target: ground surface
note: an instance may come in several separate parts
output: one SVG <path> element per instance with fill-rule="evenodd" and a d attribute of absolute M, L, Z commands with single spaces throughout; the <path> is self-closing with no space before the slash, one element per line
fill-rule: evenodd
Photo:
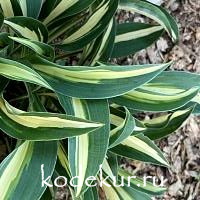
<path fill-rule="evenodd" d="M 166 179 L 166 185 L 169 189 L 162 199 L 163 200 L 200 200 L 200 118 L 196 117 L 191 117 L 183 127 L 174 134 L 169 137 L 158 142 L 158 146 L 162 149 L 166 156 L 172 166 L 170 170 L 167 170 L 163 168 L 146 165 L 145 164 L 133 163 L 125 164 L 131 170 L 136 167 L 137 174 L 148 174 L 158 176 L 164 176 Z M 129 56 L 128 59 L 124 59 L 123 61 L 130 65 L 136 62 L 143 63 L 157 63 L 169 60 L 173 60 L 176 61 L 171 70 L 188 70 L 188 71 L 200 73 L 200 0 L 165 0 L 164 5 L 177 20 L 180 28 L 180 41 L 174 48 L 167 36 L 162 37 L 157 43 L 133 56 Z M 120 17 L 129 19 L 133 16 L 126 14 Z M 139 16 L 135 20 L 140 21 L 145 20 Z"/>

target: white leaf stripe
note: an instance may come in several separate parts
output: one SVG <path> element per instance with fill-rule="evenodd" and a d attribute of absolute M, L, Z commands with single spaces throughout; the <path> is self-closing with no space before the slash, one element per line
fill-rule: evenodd
<path fill-rule="evenodd" d="M 85 135 L 84 135 L 76 137 L 76 146 L 77 148 L 75 152 L 76 152 L 76 170 L 77 170 L 76 174 L 80 176 L 80 180 L 79 178 L 77 184 L 81 186 L 77 187 L 76 196 L 79 196 L 81 192 L 84 182 L 86 174 L 88 161 L 89 139 L 87 134 Z M 74 110 L 75 116 L 86 119 L 84 108 L 81 101 L 78 99 L 72 99 L 72 103 Z"/>
<path fill-rule="evenodd" d="M 19 3 L 23 14 L 23 16 L 27 16 L 28 11 L 27 10 L 27 0 L 18 0 Z"/>
<path fill-rule="evenodd" d="M 91 132 L 100 128 L 103 127 L 103 124 L 90 121 L 68 115 L 52 113 L 42 112 L 25 112 L 17 109 L 13 107 L 7 103 L 2 98 L 0 101 L 0 130 L 4 131 L 8 135 L 14 138 L 23 140 L 40 141 L 49 141 L 68 138 L 73 137 Z"/>
<path fill-rule="evenodd" d="M 188 88 L 184 89 L 178 88 L 178 87 L 176 88 L 174 84 L 174 86 L 170 86 L 158 84 L 155 84 L 150 82 L 142 86 L 142 90 L 143 89 L 147 91 L 152 92 L 159 94 L 163 94 L 163 93 L 167 94 L 176 95 L 176 94 L 185 92 Z"/>
<path fill-rule="evenodd" d="M 67 155 L 64 148 L 61 143 L 59 143 L 58 148 L 58 158 L 60 162 L 62 167 L 67 171 L 65 172 L 69 175 L 67 176 L 71 176 L 69 166 L 69 162 L 67 156 Z"/>
<path fill-rule="evenodd" d="M 110 185 L 110 187 L 103 185 L 103 187 L 106 197 L 106 199 L 111 200 L 125 200 L 123 199 L 130 200 L 151 200 L 150 196 L 144 193 L 134 189 L 131 187 L 124 186 L 122 187 L 116 187 L 109 181 L 105 181 L 106 184 Z M 120 184 L 119 182 L 118 184 Z"/>
<path fill-rule="evenodd" d="M 113 107 L 111 113 L 113 112 L 116 114 L 112 114 L 110 115 L 111 123 L 110 121 L 111 125 L 117 126 L 112 130 L 111 129 L 110 135 L 109 148 L 113 148 L 113 147 L 118 145 L 124 140 L 130 136 L 132 134 L 135 127 L 135 121 L 133 117 L 130 113 L 128 109 L 126 108 L 124 108 L 125 113 L 121 111 L 116 110 L 115 111 Z M 119 116 L 120 114 L 120 118 Z"/>
<path fill-rule="evenodd" d="M 14 16 L 14 12 L 12 6 L 11 0 L 0 0 L 0 4 L 3 11 L 4 16 L 7 17 L 13 17 Z"/>
<path fill-rule="evenodd" d="M 155 32 L 159 31 L 163 29 L 162 26 L 155 26 L 153 27 L 147 28 L 140 30 L 129 32 L 122 34 L 117 35 L 115 39 L 115 43 L 125 42 L 136 39 L 147 36 Z"/>

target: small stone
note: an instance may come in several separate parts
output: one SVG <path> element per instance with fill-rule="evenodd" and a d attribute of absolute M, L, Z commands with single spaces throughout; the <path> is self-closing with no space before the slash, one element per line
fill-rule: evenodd
<path fill-rule="evenodd" d="M 169 46 L 168 45 L 168 41 L 167 43 L 166 39 L 164 39 L 163 37 L 161 38 L 157 41 L 157 48 L 162 52 L 166 52 L 166 50 L 167 50 Z"/>
<path fill-rule="evenodd" d="M 200 28 L 199 26 L 196 30 L 196 40 L 199 41 L 200 41 Z"/>
<path fill-rule="evenodd" d="M 178 2 L 175 2 L 171 4 L 170 8 L 172 11 L 176 11 L 179 7 L 180 6 Z"/>

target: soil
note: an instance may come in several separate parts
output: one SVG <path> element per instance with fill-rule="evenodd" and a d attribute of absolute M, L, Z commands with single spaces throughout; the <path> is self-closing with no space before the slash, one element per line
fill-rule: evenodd
<path fill-rule="evenodd" d="M 164 196 L 156 199 L 165 200 L 200 200 L 200 117 L 195 117 L 193 116 L 177 131 L 166 139 L 163 139 L 157 142 L 158 146 L 161 148 L 171 165 L 171 169 L 162 168 L 136 162 L 130 162 L 124 164 L 126 168 L 139 174 L 145 174 L 159 177 L 164 175 L 165 179 L 165 185 L 168 189 Z M 140 63 L 157 63 L 174 59 L 175 63 L 171 68 L 171 70 L 183 70 L 200 73 L 200 0 L 165 0 L 163 4 L 177 20 L 180 30 L 180 41 L 174 46 L 166 34 L 155 44 L 145 50 L 140 51 L 140 52 L 125 59 L 119 61 L 127 64 Z M 119 17 L 129 20 L 133 18 L 129 13 L 124 13 Z M 147 21 L 143 17 L 139 16 L 134 17 L 134 21 Z"/>

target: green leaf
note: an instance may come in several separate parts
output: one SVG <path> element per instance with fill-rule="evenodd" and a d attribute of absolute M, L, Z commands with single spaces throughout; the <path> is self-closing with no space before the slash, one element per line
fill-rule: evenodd
<path fill-rule="evenodd" d="M 116 33 L 115 43 L 112 55 L 111 57 L 114 58 L 125 56 L 130 55 L 128 54 L 133 54 L 142 49 L 144 49 L 151 45 L 154 42 L 161 36 L 163 32 L 163 28 L 162 26 L 158 26 L 141 23 L 137 23 L 133 22 L 135 23 L 130 23 L 118 24 L 117 27 L 117 35 Z"/>
<path fill-rule="evenodd" d="M 144 193 L 138 191 L 132 188 L 124 186 L 122 190 L 122 188 L 118 188 L 116 189 L 118 193 L 122 198 L 121 199 L 123 200 L 125 196 L 126 200 L 151 200 L 152 198 L 148 195 Z"/>
<path fill-rule="evenodd" d="M 40 199 L 46 188 L 45 184 L 43 188 L 41 185 L 42 182 L 41 167 L 44 163 L 44 179 L 52 175 L 55 166 L 57 155 L 57 142 L 35 142 L 25 141 L 21 146 L 16 149 L 1 163 L 0 168 L 0 189 L 1 187 L 0 193 L 1 199 L 17 200 L 15 199 L 25 200 Z"/>
<path fill-rule="evenodd" d="M 179 32 L 177 23 L 175 21 L 172 16 L 169 15 L 165 9 L 153 4 L 149 2 L 141 0 L 120 0 L 120 8 L 125 10 L 138 13 L 146 16 L 154 20 L 160 24 L 166 30 L 173 40 L 176 43 L 179 37 Z"/>
<path fill-rule="evenodd" d="M 35 85 L 29 83 L 25 83 L 26 88 L 29 98 L 29 104 L 28 111 L 39 112 L 46 112 L 46 108 L 45 107 L 42 103 L 39 97 L 35 91 L 34 92 L 35 86 Z"/>
<path fill-rule="evenodd" d="M 7 56 L 13 48 L 13 42 L 9 37 L 8 38 L 9 34 L 5 32 L 1 32 L 0 35 L 0 57 L 7 57 Z"/>
<path fill-rule="evenodd" d="M 32 40 L 24 39 L 25 38 L 13 37 L 8 37 L 15 41 L 31 49 L 36 53 L 39 55 L 43 56 L 50 59 L 51 60 L 53 60 L 55 55 L 53 47 L 50 46 L 44 43 Z"/>
<path fill-rule="evenodd" d="M 113 152 L 107 152 L 107 160 L 110 167 L 112 171 L 112 173 L 115 177 L 116 175 L 116 179 L 118 176 L 118 167 L 119 169 L 118 163 L 118 159 L 117 155 L 112 153 Z"/>
<path fill-rule="evenodd" d="M 4 19 L 4 14 L 3 16 L 2 12 L 0 12 L 0 29 L 2 27 Z"/>
<path fill-rule="evenodd" d="M 4 19 L 4 23 L 10 27 L 17 33 L 19 37 L 23 37 L 28 39 L 36 41 L 47 42 L 48 40 L 48 32 L 46 27 L 39 21 L 35 19 L 28 17 L 16 16 L 18 17 L 9 18 L 5 20 Z"/>
<path fill-rule="evenodd" d="M 93 188 L 90 188 L 85 192 L 83 196 L 84 196 L 83 199 L 88 200 L 99 200 L 98 192 L 96 187 L 91 187 Z"/>
<path fill-rule="evenodd" d="M 8 46 L 9 45 L 13 44 L 12 43 L 12 41 L 9 37 L 8 38 L 9 34 L 5 32 L 1 32 L 0 35 L 0 48 L 1 50 Z"/>
<path fill-rule="evenodd" d="M 103 0 L 105 1 L 101 2 L 96 11 L 92 13 L 92 14 L 88 19 L 85 24 L 82 25 L 79 29 L 75 31 L 70 35 L 66 37 L 62 43 L 57 45 L 60 48 L 66 51 L 74 51 L 82 48 L 96 38 L 105 30 L 112 18 L 116 11 L 118 4 L 118 0 Z"/>
<path fill-rule="evenodd" d="M 69 164 L 68 155 L 63 145 L 64 144 L 59 143 L 58 150 L 58 158 L 56 167 L 56 171 L 58 171 L 58 166 L 59 168 L 59 174 L 68 178 L 68 179 L 72 178 L 71 175 Z"/>
<path fill-rule="evenodd" d="M 47 188 L 41 197 L 40 200 L 51 200 L 52 199 L 52 195 L 50 190 L 51 189 Z"/>
<path fill-rule="evenodd" d="M 167 161 L 160 150 L 148 137 L 141 135 L 143 134 L 135 136 L 130 136 L 119 145 L 109 150 L 116 154 L 122 156 L 132 159 L 133 159 L 154 164 L 158 165 L 162 165 L 168 167 L 169 165 Z"/>
<path fill-rule="evenodd" d="M 97 67 L 75 66 L 71 67 L 58 65 L 41 58 L 37 57 L 32 57 L 34 58 L 29 58 L 33 68 L 47 81 L 56 92 L 69 96 L 76 97 L 76 98 L 95 99 L 108 98 L 118 96 L 136 88 L 149 81 L 159 74 L 172 63 L 159 64 L 148 65 L 122 66 L 108 65 L 110 66 L 102 65 Z"/>
<path fill-rule="evenodd" d="M 124 108 L 125 112 L 125 116 L 122 117 L 115 113 L 112 113 L 112 110 L 111 113 L 110 118 L 111 124 L 114 128 L 112 129 L 110 133 L 110 137 L 109 148 L 111 148 L 118 145 L 119 144 L 124 140 L 131 135 L 135 127 L 135 121 L 134 119 L 127 108 L 125 106 Z"/>
<path fill-rule="evenodd" d="M 30 17 L 35 18 L 37 19 L 40 13 L 41 8 L 43 3 L 43 0 L 18 0 L 20 6 L 24 17 Z"/>
<path fill-rule="evenodd" d="M 133 175 L 121 169 L 119 169 L 119 176 L 124 177 L 125 181 L 126 179 L 126 184 L 139 191 L 146 193 L 150 195 L 154 195 L 155 196 L 163 194 L 166 190 L 166 188 L 158 187 L 154 186 L 151 182 L 146 182 L 146 185 L 144 185 L 144 181 L 141 177 L 141 179 L 136 177 L 134 178 L 129 178 L 134 176 Z"/>
<path fill-rule="evenodd" d="M 152 140 L 154 140 L 162 138 L 177 130 L 190 115 L 192 112 L 194 108 L 194 106 L 184 110 L 179 110 L 171 114 L 167 114 L 163 116 L 159 117 L 149 120 L 145 120 L 143 123 L 146 128 L 144 132 L 143 133 Z"/>
<path fill-rule="evenodd" d="M 20 139 L 27 140 L 44 141 L 61 139 L 65 138 L 79 135 L 87 133 L 92 131 L 103 126 L 99 123 L 94 123 L 90 121 L 81 119 L 75 117 L 59 114 L 36 112 L 25 112 L 20 110 L 13 107 L 7 102 L 2 98 L 0 98 L 0 129 L 12 137 Z"/>
<path fill-rule="evenodd" d="M 42 6 L 39 18 L 42 19 L 46 18 L 54 8 L 56 4 L 58 1 L 59 0 L 46 0 L 44 1 L 43 2 L 43 6 Z"/>
<path fill-rule="evenodd" d="M 199 87 L 194 87 L 190 89 L 181 91 L 181 92 L 176 90 L 176 85 L 174 85 L 174 88 L 168 88 L 166 87 L 164 88 L 158 85 L 155 86 L 155 87 L 151 85 L 151 82 L 150 85 L 145 85 L 140 88 L 139 88 L 124 95 L 116 98 L 113 98 L 112 101 L 120 105 L 124 105 L 135 110 L 148 111 L 154 111 L 158 112 L 174 110 L 185 105 L 190 101 L 197 95 L 199 91 Z"/>
<path fill-rule="evenodd" d="M 83 100 L 72 98 L 70 98 L 59 95 L 60 101 L 63 107 L 67 113 L 75 116 L 90 120 L 94 120 L 100 123 L 106 124 L 105 126 L 95 131 L 91 134 L 87 134 L 85 135 L 72 138 L 69 139 L 69 153 L 69 159 L 71 172 L 73 177 L 79 176 L 79 180 L 74 180 L 76 186 L 77 185 L 79 186 L 75 188 L 76 190 L 75 194 L 77 198 L 85 191 L 87 190 L 87 186 L 85 185 L 85 181 L 88 177 L 92 176 L 96 176 L 99 170 L 99 166 L 102 164 L 106 154 L 108 146 L 109 134 L 109 111 L 108 104 L 106 100 Z"/>
<path fill-rule="evenodd" d="M 9 80 L 7 78 L 0 76 L 0 96 L 4 91 L 4 90 L 9 82 Z"/>

